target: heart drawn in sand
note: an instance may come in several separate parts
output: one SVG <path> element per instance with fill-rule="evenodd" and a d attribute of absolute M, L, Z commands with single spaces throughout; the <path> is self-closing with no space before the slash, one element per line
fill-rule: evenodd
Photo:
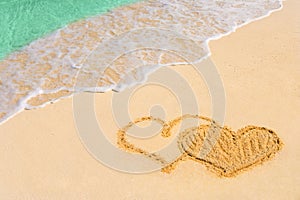
<path fill-rule="evenodd" d="M 245 170 L 262 163 L 271 158 L 283 147 L 283 143 L 274 131 L 263 127 L 251 126 L 247 126 L 235 132 L 228 127 L 221 127 L 214 121 L 208 118 L 195 115 L 185 115 L 166 123 L 161 119 L 150 117 L 146 117 L 138 119 L 130 123 L 118 132 L 118 141 L 119 147 L 130 152 L 139 153 L 144 155 L 165 165 L 162 169 L 163 172 L 169 173 L 175 169 L 179 162 L 189 159 L 193 160 L 205 165 L 208 170 L 222 177 L 231 177 L 236 175 Z M 162 124 L 163 128 L 160 134 L 164 137 L 169 137 L 174 126 L 186 118 L 194 118 L 203 120 L 210 123 L 186 129 L 180 133 L 177 139 L 178 147 L 182 154 L 176 159 L 170 163 L 166 163 L 164 159 L 159 155 L 151 153 L 130 143 L 126 139 L 126 131 L 133 125 L 143 121 L 156 121 Z"/>
<path fill-rule="evenodd" d="M 183 156 L 186 156 L 205 165 L 209 170 L 219 175 L 228 177 L 233 176 L 247 169 L 263 162 L 271 158 L 282 148 L 283 144 L 274 131 L 268 129 L 263 127 L 247 126 L 235 132 L 226 126 L 219 129 L 213 128 L 208 125 L 201 125 L 201 126 L 188 129 L 181 133 L 178 141 L 180 144 L 183 151 Z M 219 131 L 219 137 L 210 152 L 203 158 L 199 153 L 202 147 L 204 149 L 204 140 L 208 131 Z"/>

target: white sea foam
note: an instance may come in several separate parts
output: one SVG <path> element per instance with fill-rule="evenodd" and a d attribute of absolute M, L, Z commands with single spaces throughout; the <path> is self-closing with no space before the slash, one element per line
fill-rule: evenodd
<path fill-rule="evenodd" d="M 217 39 L 234 31 L 239 27 L 258 19 L 268 16 L 272 12 L 278 10 L 283 6 L 281 0 L 231 0 L 227 1 L 215 0 L 152 0 L 138 3 L 116 9 L 109 13 L 97 16 L 76 22 L 54 32 L 46 37 L 36 40 L 21 50 L 10 55 L 0 63 L 0 124 L 21 110 L 36 108 L 70 95 L 74 92 L 85 91 L 104 92 L 110 90 L 120 91 L 135 84 L 144 82 L 148 75 L 160 67 L 177 63 L 198 62 L 210 55 L 208 44 L 210 40 Z M 171 55 L 165 52 L 170 50 L 182 56 L 187 60 Z M 198 49 L 189 49 L 194 45 L 189 45 L 190 40 L 196 44 Z M 170 37 L 169 40 L 162 40 L 163 37 Z M 143 31 L 151 27 L 151 31 Z M 186 54 L 187 49 L 191 51 Z M 144 42 L 141 46 L 140 41 Z"/>

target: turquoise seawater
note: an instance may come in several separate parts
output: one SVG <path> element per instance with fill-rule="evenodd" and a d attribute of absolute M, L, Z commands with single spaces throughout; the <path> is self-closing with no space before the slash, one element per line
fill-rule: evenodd
<path fill-rule="evenodd" d="M 19 49 L 30 42 L 70 23 L 77 20 L 94 15 L 104 13 L 115 7 L 133 3 L 140 0 L 0 0 L 0 59 L 2 59 L 8 54 L 15 50 Z"/>

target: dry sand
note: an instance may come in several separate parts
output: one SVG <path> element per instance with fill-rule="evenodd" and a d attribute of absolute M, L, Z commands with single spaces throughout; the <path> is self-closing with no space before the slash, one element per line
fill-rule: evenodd
<path fill-rule="evenodd" d="M 300 186 L 300 144 L 299 125 L 300 104 L 299 31 L 300 18 L 298 10 L 300 5 L 297 0 L 284 1 L 284 7 L 281 11 L 273 13 L 270 17 L 252 23 L 221 39 L 211 42 L 212 59 L 216 65 L 223 80 L 226 94 L 226 113 L 225 124 L 236 130 L 249 124 L 260 126 L 265 126 L 274 130 L 286 145 L 273 159 L 234 178 L 220 178 L 206 170 L 204 166 L 192 161 L 182 162 L 171 175 L 160 172 L 140 175 L 121 173 L 104 166 L 94 159 L 86 150 L 79 139 L 73 119 L 72 104 L 72 98 L 65 99 L 37 110 L 24 111 L 0 126 L 0 199 L 143 199 L 300 199 Z M 130 113 L 133 118 L 149 114 L 148 109 L 154 103 L 159 103 L 165 106 L 168 119 L 176 118 L 181 112 L 174 97 L 161 89 L 152 85 L 134 95 L 130 101 Z M 203 80 L 195 74 L 190 66 L 176 66 L 172 68 L 188 79 L 197 96 L 201 101 L 201 114 L 209 116 L 211 112 L 208 92 L 203 84 Z M 110 134 L 111 140 L 115 139 L 117 128 L 113 123 L 113 118 L 110 106 L 110 100 L 113 93 L 96 94 L 96 113 L 104 128 Z M 159 94 L 155 99 L 151 94 L 154 90 Z M 106 113 L 105 119 L 101 113 Z"/>

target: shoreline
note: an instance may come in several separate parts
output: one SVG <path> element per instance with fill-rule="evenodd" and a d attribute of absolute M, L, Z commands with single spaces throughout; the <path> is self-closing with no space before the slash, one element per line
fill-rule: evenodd
<path fill-rule="evenodd" d="M 26 110 L 36 107 L 36 108 L 46 106 L 47 104 L 55 102 L 57 98 L 53 98 L 49 97 L 44 104 L 42 99 L 40 104 L 39 101 L 38 96 L 44 96 L 44 98 L 47 98 L 47 95 L 51 96 L 63 91 L 70 91 L 66 93 L 75 93 L 68 86 L 62 85 L 54 89 L 51 89 L 48 91 L 43 90 L 43 84 L 41 83 L 38 88 L 32 88 L 31 91 L 21 98 L 17 97 L 20 101 L 16 107 L 12 111 L 8 112 L 2 112 L 4 116 L 7 115 L 1 122 L 0 125 L 6 121 L 12 118 L 16 114 L 21 112 L 25 109 Z M 204 44 L 204 49 L 208 51 L 197 60 L 194 62 L 200 62 L 211 56 L 211 51 L 209 46 L 209 42 L 212 41 L 217 40 L 233 33 L 238 29 L 248 24 L 259 20 L 269 16 L 273 13 L 282 9 L 284 4 L 280 0 L 280 8 L 269 11 L 268 13 L 260 17 L 257 17 L 253 19 L 249 19 L 245 20 L 242 24 L 231 27 L 231 30 L 224 34 L 220 33 L 217 36 L 208 38 L 204 41 L 205 45 Z M 61 30 L 62 30 L 67 27 L 59 29 L 54 32 L 52 32 L 49 36 L 57 34 Z M 39 105 L 32 105 L 28 102 L 32 101 L 31 100 Z M 98 15 L 90 18 L 88 19 L 96 19 Z M 171 65 L 176 64 L 180 64 L 175 62 L 171 62 Z M 64 95 L 59 95 L 58 96 L 63 99 Z M 47 73 L 44 78 L 49 78 Z M 42 77 L 40 81 L 44 82 L 45 81 Z M 43 40 L 43 38 L 41 38 L 36 41 Z M 148 77 L 149 73 L 144 76 Z M 23 51 L 27 48 L 23 47 Z M 44 37 L 45 40 L 48 37 Z M 56 69 L 56 66 L 52 67 Z M 162 65 L 158 64 L 160 67 Z M 68 66 L 64 66 L 65 68 Z M 84 20 L 79 20 L 82 21 Z"/>

